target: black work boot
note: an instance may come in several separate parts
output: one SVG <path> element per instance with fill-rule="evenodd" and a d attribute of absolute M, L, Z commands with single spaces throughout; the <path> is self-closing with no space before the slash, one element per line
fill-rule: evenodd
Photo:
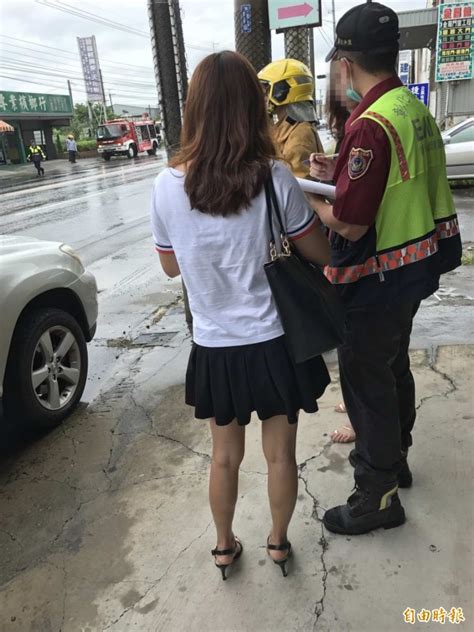
<path fill-rule="evenodd" d="M 400 470 L 398 474 L 398 486 L 403 489 L 412 487 L 413 481 L 413 477 L 407 461 L 408 452 L 402 451 L 401 466 Z M 352 449 L 349 454 L 348 460 L 353 467 L 356 467 L 358 457 L 356 449 Z"/>
<path fill-rule="evenodd" d="M 337 506 L 325 512 L 323 523 L 328 530 L 334 533 L 350 535 L 358 535 L 380 528 L 389 529 L 402 525 L 405 521 L 405 513 L 398 496 L 396 482 L 386 485 L 356 487 L 356 491 L 349 497 L 346 505 Z"/>

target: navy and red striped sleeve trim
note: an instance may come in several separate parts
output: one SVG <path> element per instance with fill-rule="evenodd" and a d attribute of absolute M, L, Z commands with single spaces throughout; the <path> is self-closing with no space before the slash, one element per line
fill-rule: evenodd
<path fill-rule="evenodd" d="M 171 245 L 167 245 L 155 243 L 155 250 L 160 254 L 174 254 L 174 251 L 172 246 Z"/>
<path fill-rule="evenodd" d="M 316 214 L 313 214 L 302 226 L 295 230 L 288 231 L 288 238 L 294 241 L 299 239 L 305 236 L 311 232 L 317 220 Z"/>

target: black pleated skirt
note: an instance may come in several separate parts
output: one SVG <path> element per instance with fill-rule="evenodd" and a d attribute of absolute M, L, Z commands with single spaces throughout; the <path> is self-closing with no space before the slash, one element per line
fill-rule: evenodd
<path fill-rule="evenodd" d="M 226 425 L 236 419 L 241 426 L 249 423 L 252 412 L 256 411 L 259 418 L 265 420 L 277 415 L 286 415 L 290 423 L 297 423 L 299 409 L 311 414 L 318 410 L 317 399 L 321 397 L 330 381 L 330 377 L 323 359 L 319 356 L 301 364 L 295 364 L 290 357 L 285 342 L 285 337 L 283 336 L 266 342 L 244 346 L 211 348 L 194 344 L 190 355 L 186 377 L 186 403 L 195 407 L 195 418 L 200 419 L 215 418 L 218 425 Z"/>

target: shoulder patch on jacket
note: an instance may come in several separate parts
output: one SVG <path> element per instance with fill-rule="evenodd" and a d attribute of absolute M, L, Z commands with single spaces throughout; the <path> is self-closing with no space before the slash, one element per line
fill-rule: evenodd
<path fill-rule="evenodd" d="M 351 180 L 355 180 L 364 176 L 367 172 L 374 157 L 373 151 L 371 149 L 367 150 L 360 148 L 352 148 L 349 155 L 348 164 L 348 175 Z"/>

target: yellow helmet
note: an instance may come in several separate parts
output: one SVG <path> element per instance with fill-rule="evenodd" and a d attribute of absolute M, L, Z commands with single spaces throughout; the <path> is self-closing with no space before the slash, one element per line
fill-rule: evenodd
<path fill-rule="evenodd" d="M 314 81 L 312 73 L 304 63 L 294 59 L 283 59 L 269 64 L 258 73 L 258 77 L 261 83 L 267 87 L 268 104 L 270 113 L 276 106 L 280 106 L 305 101 L 313 101 L 313 93 Z"/>

